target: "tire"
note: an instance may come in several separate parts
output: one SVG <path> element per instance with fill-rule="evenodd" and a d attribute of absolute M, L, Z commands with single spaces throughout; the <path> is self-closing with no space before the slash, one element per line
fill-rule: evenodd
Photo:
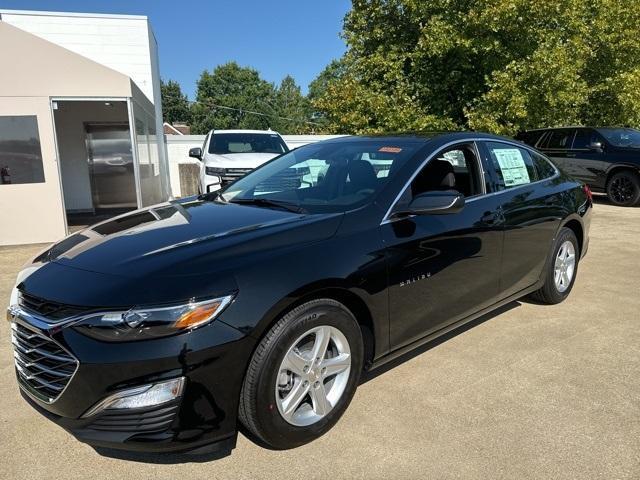
<path fill-rule="evenodd" d="M 363 365 L 363 342 L 360 328 L 353 314 L 342 303 L 329 299 L 317 299 L 299 306 L 282 317 L 265 335 L 254 352 L 246 373 L 241 393 L 239 408 L 239 420 L 254 438 L 265 446 L 275 449 L 289 449 L 308 443 L 320 437 L 335 425 L 348 406 L 355 392 Z M 293 350 L 304 359 L 305 368 L 312 364 L 312 370 L 299 376 L 291 371 L 281 371 L 285 358 L 296 345 L 311 346 L 309 350 Z M 331 365 L 327 361 L 347 358 L 338 347 L 345 348 L 345 340 L 350 353 L 350 367 L 326 378 L 319 377 L 323 365 Z M 309 389 L 309 394 L 303 397 L 296 410 L 287 420 L 282 412 L 288 395 L 303 386 Z M 322 338 L 323 333 L 315 333 L 309 336 L 310 331 L 331 332 L 327 355 L 319 363 L 310 358 L 311 350 L 316 347 L 318 338 Z M 320 417 L 316 412 L 316 404 L 310 394 L 317 391 L 328 392 L 325 399 L 334 394 L 334 404 L 325 403 L 327 413 Z M 323 385 L 320 390 L 313 390 L 320 381 Z"/>
<path fill-rule="evenodd" d="M 580 252 L 580 248 L 576 236 L 570 228 L 562 227 L 554 243 L 551 257 L 547 263 L 544 284 L 542 288 L 532 294 L 532 298 L 540 303 L 549 304 L 558 304 L 565 300 L 569 295 L 572 289 L 577 275 Z M 571 242 L 574 257 L 573 268 L 568 282 L 564 281 L 564 285 L 559 285 L 556 281 L 556 268 L 558 267 L 557 260 L 559 256 L 565 256 L 561 251 L 562 248 L 567 246 L 567 242 Z M 564 249 L 565 253 L 572 249 Z M 570 263 L 565 260 L 565 264 Z"/>
<path fill-rule="evenodd" d="M 616 205 L 628 207 L 636 205 L 640 202 L 640 178 L 637 173 L 630 170 L 624 170 L 613 174 L 607 183 L 606 191 L 610 201 Z"/>

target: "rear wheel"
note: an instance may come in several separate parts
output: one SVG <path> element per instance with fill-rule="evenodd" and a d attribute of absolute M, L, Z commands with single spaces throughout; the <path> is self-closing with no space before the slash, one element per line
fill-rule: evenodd
<path fill-rule="evenodd" d="M 579 257 L 579 247 L 576 236 L 571 229 L 564 227 L 560 231 L 555 241 L 551 260 L 548 264 L 543 287 L 531 296 L 536 300 L 548 304 L 556 304 L 565 300 L 571 292 L 576 277 Z"/>
<path fill-rule="evenodd" d="M 640 179 L 637 173 L 629 170 L 623 170 L 611 176 L 607 184 L 607 194 L 610 200 L 615 204 L 621 206 L 632 206 L 638 204 L 640 201 Z"/>
<path fill-rule="evenodd" d="M 284 316 L 267 333 L 255 351 L 247 371 L 240 399 L 239 418 L 243 425 L 259 440 L 273 448 L 282 449 L 293 448 L 316 439 L 333 427 L 347 407 L 356 389 L 363 363 L 363 343 L 360 328 L 351 312 L 340 303 L 330 299 L 321 299 L 308 302 L 296 308 Z"/>

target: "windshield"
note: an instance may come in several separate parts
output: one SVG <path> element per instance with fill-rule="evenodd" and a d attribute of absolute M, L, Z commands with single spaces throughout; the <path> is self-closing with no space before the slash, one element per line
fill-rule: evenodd
<path fill-rule="evenodd" d="M 278 134 L 262 133 L 214 133 L 209 146 L 209 153 L 216 154 L 259 153 L 281 154 L 289 150 L 285 143 Z"/>
<path fill-rule="evenodd" d="M 605 137 L 608 142 L 617 147 L 633 147 L 640 148 L 640 131 L 629 128 L 601 128 L 597 130 Z"/>
<path fill-rule="evenodd" d="M 248 202 L 262 199 L 297 206 L 310 213 L 333 212 L 341 212 L 363 205 L 382 189 L 389 179 L 423 144 L 418 143 L 381 141 L 362 141 L 326 143 L 322 142 L 301 147 L 265 164 L 231 185 L 221 192 L 223 200 L 233 202 Z"/>

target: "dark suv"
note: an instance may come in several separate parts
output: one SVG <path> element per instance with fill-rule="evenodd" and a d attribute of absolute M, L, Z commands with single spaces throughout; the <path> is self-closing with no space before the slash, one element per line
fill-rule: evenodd
<path fill-rule="evenodd" d="M 587 183 L 593 191 L 605 192 L 614 204 L 624 206 L 632 206 L 640 203 L 640 131 L 629 128 L 615 128 L 568 127 L 532 130 L 519 133 L 515 138 L 537 148 L 553 159 L 566 173 Z"/>

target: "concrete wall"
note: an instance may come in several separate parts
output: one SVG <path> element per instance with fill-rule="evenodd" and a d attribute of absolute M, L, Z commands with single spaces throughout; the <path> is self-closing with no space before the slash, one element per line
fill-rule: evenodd
<path fill-rule="evenodd" d="M 0 97 L 0 115 L 35 115 L 37 119 L 45 182 L 41 183 L 0 185 L 0 245 L 49 242 L 62 237 L 66 234 L 63 204 L 58 172 L 50 106 L 48 97 Z"/>
<path fill-rule="evenodd" d="M 198 160 L 188 157 L 188 152 L 190 148 L 203 146 L 205 135 L 165 135 L 166 145 L 169 164 L 169 174 L 171 185 L 172 195 L 177 198 L 181 196 L 179 165 L 184 163 L 199 164 Z M 342 135 L 282 135 L 283 139 L 291 149 L 311 143 L 313 143 L 323 140 L 340 137 Z"/>

